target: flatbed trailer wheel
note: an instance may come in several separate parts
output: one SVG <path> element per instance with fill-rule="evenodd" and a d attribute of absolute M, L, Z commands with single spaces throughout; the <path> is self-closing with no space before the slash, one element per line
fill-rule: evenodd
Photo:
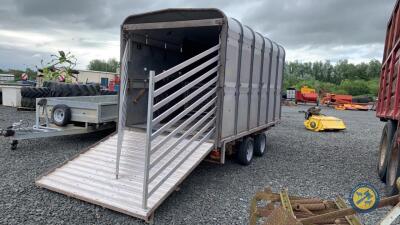
<path fill-rule="evenodd" d="M 381 180 L 381 181 L 386 182 L 386 174 L 389 156 L 390 156 L 392 147 L 393 139 L 394 135 L 396 131 L 397 125 L 396 121 L 390 120 L 385 124 L 385 125 L 382 131 L 382 133 L 379 148 L 379 155 L 377 168 L 378 172 L 378 175 Z"/>
<path fill-rule="evenodd" d="M 266 150 L 266 137 L 265 133 L 263 133 L 255 135 L 254 140 L 254 155 L 259 156 L 263 156 L 265 154 Z"/>
<path fill-rule="evenodd" d="M 396 186 L 396 183 L 397 179 L 400 175 L 400 167 L 399 169 L 400 163 L 400 147 L 398 141 L 397 143 L 397 139 L 399 132 L 400 131 L 396 131 L 391 145 L 391 151 L 389 156 L 388 161 L 386 176 L 386 188 L 387 194 L 391 195 L 395 195 L 400 192 L 399 191 Z"/>
<path fill-rule="evenodd" d="M 237 161 L 242 165 L 249 165 L 251 162 L 253 158 L 254 152 L 254 143 L 252 138 L 250 137 L 245 137 L 241 143 L 240 144 L 236 154 L 237 158 Z"/>
<path fill-rule="evenodd" d="M 66 126 L 69 122 L 70 124 L 71 116 L 71 110 L 68 106 L 63 104 L 59 104 L 59 105 L 54 106 L 52 110 L 51 117 L 53 121 L 53 123 L 57 125 L 58 126 Z"/>

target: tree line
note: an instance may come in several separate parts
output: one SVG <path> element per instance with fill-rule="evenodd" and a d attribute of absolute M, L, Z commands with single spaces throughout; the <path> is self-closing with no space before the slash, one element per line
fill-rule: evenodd
<path fill-rule="evenodd" d="M 381 66 L 380 60 L 372 60 L 367 63 L 354 64 L 347 61 L 349 60 L 341 60 L 334 64 L 329 61 L 321 62 L 323 61 L 301 63 L 297 61 L 291 62 L 287 62 L 285 65 L 284 78 L 283 86 L 284 90 L 291 87 L 299 89 L 303 86 L 308 86 L 317 89 L 318 92 L 323 93 L 349 94 L 355 96 L 364 95 L 373 96 L 377 96 Z"/>
<path fill-rule="evenodd" d="M 341 60 L 336 63 L 331 63 L 330 61 L 304 62 L 294 61 L 285 63 L 283 87 L 283 91 L 289 88 L 294 88 L 299 89 L 303 86 L 308 86 L 314 88 L 320 93 L 325 93 L 348 94 L 355 96 L 364 95 L 373 96 L 377 96 L 381 66 L 380 60 L 372 60 L 367 63 L 354 64 L 347 61 L 349 60 Z M 120 65 L 120 62 L 113 58 L 107 60 L 95 59 L 90 61 L 87 67 L 89 70 L 109 72 L 117 72 Z M 19 80 L 22 73 L 27 73 L 30 79 L 35 79 L 36 75 L 36 70 L 28 68 L 25 70 L 0 70 L 0 73 L 7 73 L 16 75 L 16 80 Z"/>
<path fill-rule="evenodd" d="M 117 72 L 118 68 L 119 68 L 120 64 L 116 59 L 112 58 L 111 59 L 105 60 L 95 59 L 90 61 L 88 66 L 86 67 L 90 70 L 108 72 Z"/>
<path fill-rule="evenodd" d="M 284 85 L 284 90 L 291 87 L 298 89 L 305 85 L 317 89 L 318 92 L 323 93 L 327 93 L 348 94 L 356 96 L 360 95 L 377 96 L 381 66 L 380 60 L 372 60 L 367 63 L 354 64 L 347 61 L 349 60 L 341 60 L 334 64 L 329 61 L 321 62 L 323 61 L 301 63 L 297 61 L 292 62 L 288 62 L 285 64 Z M 116 59 L 101 60 L 97 59 L 90 61 L 88 68 L 90 70 L 110 72 L 116 72 L 120 64 Z"/>

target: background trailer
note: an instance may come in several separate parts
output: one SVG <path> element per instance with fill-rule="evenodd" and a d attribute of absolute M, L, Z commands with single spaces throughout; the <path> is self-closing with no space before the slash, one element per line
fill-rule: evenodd
<path fill-rule="evenodd" d="M 197 165 L 212 151 L 223 164 L 225 158 L 226 144 L 232 144 L 238 162 L 248 166 L 254 155 L 261 156 L 265 153 L 266 139 L 264 132 L 279 121 L 281 112 L 280 101 L 285 52 L 281 46 L 234 19 L 228 18 L 218 9 L 168 9 L 128 17 L 121 26 L 121 88 L 119 99 L 119 114 L 118 133 L 108 137 L 58 168 L 40 177 L 37 181 L 37 185 L 43 187 L 124 213 L 147 220 L 152 216 L 154 211 Z"/>

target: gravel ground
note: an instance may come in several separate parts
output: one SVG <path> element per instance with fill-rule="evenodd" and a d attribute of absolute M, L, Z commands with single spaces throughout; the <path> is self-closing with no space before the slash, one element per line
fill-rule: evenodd
<path fill-rule="evenodd" d="M 377 178 L 376 169 L 377 148 L 383 124 L 376 118 L 374 112 L 362 112 L 340 111 L 324 108 L 324 113 L 342 118 L 348 127 L 344 132 L 318 133 L 306 131 L 302 123 L 304 115 L 297 112 L 308 107 L 283 107 L 282 123 L 268 132 L 268 151 L 263 158 L 256 158 L 250 166 L 243 167 L 230 160 L 223 166 L 204 162 L 182 183 L 179 191 L 173 193 L 155 213 L 155 224 L 248 224 L 249 203 L 254 193 L 266 186 L 271 186 L 276 191 L 287 186 L 291 194 L 310 196 L 318 196 L 331 199 L 339 195 L 346 197 L 358 182 L 369 181 L 383 193 L 384 187 Z M 62 138 L 50 138 L 21 143 L 16 151 L 8 150 L 9 145 L 7 140 L 0 138 L 0 224 L 144 224 L 144 222 L 131 217 L 34 186 L 35 178 L 52 167 L 64 161 L 88 146 L 99 140 L 108 134 L 95 134 Z M 34 112 L 19 112 L 12 108 L 0 106 L 0 128 L 22 119 L 29 119 L 33 122 Z M 365 225 L 372 225 L 379 221 L 387 210 L 380 210 L 361 216 Z"/>

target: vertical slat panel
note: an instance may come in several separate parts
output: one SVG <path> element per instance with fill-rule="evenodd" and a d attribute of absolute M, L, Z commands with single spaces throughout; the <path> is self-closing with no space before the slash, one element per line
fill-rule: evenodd
<path fill-rule="evenodd" d="M 143 190 L 142 205 L 143 209 L 147 209 L 148 193 L 148 184 L 149 174 L 150 154 L 152 141 L 153 119 L 153 114 L 154 92 L 154 83 L 155 73 L 154 71 L 150 71 L 149 78 L 148 99 L 147 116 L 146 137 L 145 153 L 144 162 L 144 169 Z"/>

